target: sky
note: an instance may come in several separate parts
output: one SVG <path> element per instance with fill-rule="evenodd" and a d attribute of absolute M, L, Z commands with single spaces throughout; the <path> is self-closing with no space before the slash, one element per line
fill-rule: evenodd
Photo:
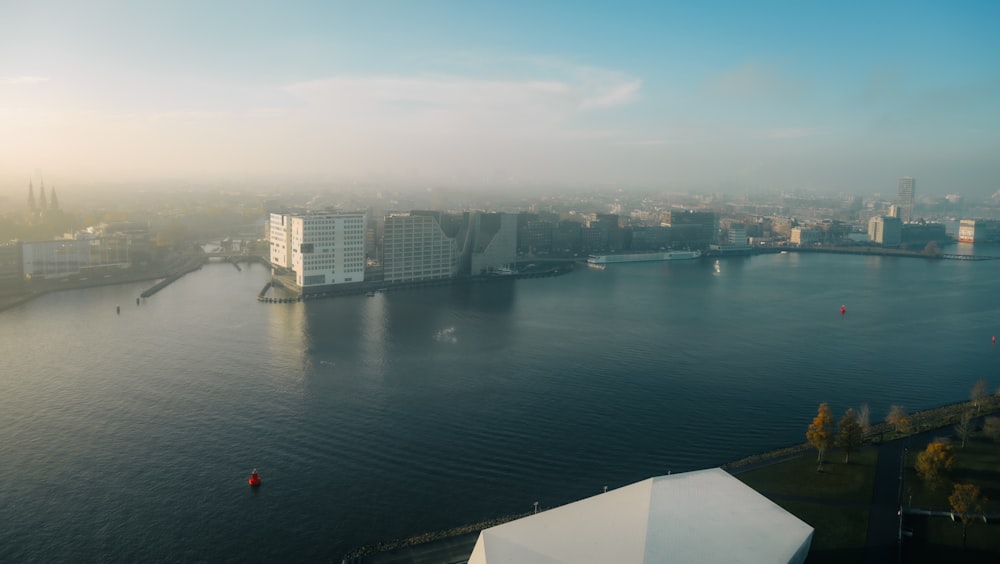
<path fill-rule="evenodd" d="M 0 188 L 21 190 L 42 178 L 61 187 L 150 182 L 295 184 L 299 182 L 364 185 L 403 184 L 477 187 L 613 187 L 737 193 L 798 189 L 850 193 L 894 192 L 899 176 L 918 178 L 918 193 L 986 196 L 1000 189 L 1000 13 L 999 2 L 748 2 L 368 1 L 89 1 L 0 0 Z"/>

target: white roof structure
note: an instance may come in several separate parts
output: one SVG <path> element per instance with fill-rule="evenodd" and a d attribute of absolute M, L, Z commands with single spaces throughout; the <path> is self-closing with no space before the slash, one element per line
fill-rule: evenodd
<path fill-rule="evenodd" d="M 468 564 L 585 563 L 637 564 L 642 563 L 804 563 L 812 538 L 814 529 L 720 468 L 655 477 L 576 502 L 483 530 L 469 559 Z"/>

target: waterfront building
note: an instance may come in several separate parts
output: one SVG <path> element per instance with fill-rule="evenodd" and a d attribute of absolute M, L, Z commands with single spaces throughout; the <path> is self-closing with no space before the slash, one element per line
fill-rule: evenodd
<path fill-rule="evenodd" d="M 575 253 L 580 251 L 582 238 L 583 227 L 581 223 L 568 219 L 561 219 L 558 223 L 552 237 L 552 242 L 553 250 L 558 254 L 574 252 Z"/>
<path fill-rule="evenodd" d="M 883 247 L 892 248 L 898 247 L 902 241 L 902 224 L 900 219 L 886 216 L 878 216 L 871 219 L 868 226 L 868 236 L 871 241 Z"/>
<path fill-rule="evenodd" d="M 899 208 L 899 218 L 905 223 L 910 223 L 913 219 L 913 211 L 915 199 L 915 179 L 911 177 L 904 177 L 899 179 L 898 188 L 897 204 Z"/>
<path fill-rule="evenodd" d="M 385 282 L 404 282 L 453 278 L 459 271 L 459 250 L 458 237 L 460 232 L 468 232 L 462 226 L 462 222 L 436 211 L 413 211 L 398 213 L 391 213 L 385 217 L 383 229 L 382 264 Z"/>
<path fill-rule="evenodd" d="M 940 223 L 926 223 L 922 221 L 914 223 L 904 224 L 901 227 L 901 238 L 900 242 L 901 246 L 919 250 L 924 248 L 928 243 L 933 242 L 940 244 L 944 244 L 950 241 L 944 225 Z"/>
<path fill-rule="evenodd" d="M 808 246 L 822 241 L 823 233 L 820 229 L 809 227 L 792 227 L 791 232 L 790 243 L 800 246 Z"/>
<path fill-rule="evenodd" d="M 102 237 L 87 233 L 81 233 L 70 239 L 61 239 L 48 241 L 22 242 L 22 271 L 26 279 L 54 279 L 84 273 L 87 269 L 104 268 L 128 268 L 131 263 L 131 242 L 129 238 L 120 236 Z"/>
<path fill-rule="evenodd" d="M 548 213 L 542 214 L 530 213 L 520 213 L 518 217 L 517 251 L 528 254 L 547 254 L 553 251 L 553 234 L 559 222 L 558 214 Z"/>
<path fill-rule="evenodd" d="M 364 281 L 365 255 L 364 245 L 366 217 L 363 212 L 320 211 L 288 214 L 272 213 L 269 221 L 270 262 L 276 274 L 288 273 L 293 275 L 294 285 L 304 292 L 319 291 L 325 286 L 360 282 Z"/>
<path fill-rule="evenodd" d="M 960 242 L 1000 242 L 1000 221 L 996 220 L 968 219 L 962 219 L 960 222 L 958 238 Z"/>
<path fill-rule="evenodd" d="M 15 287 L 20 287 L 24 277 L 23 273 L 22 246 L 20 242 L 6 244 L 0 245 L 0 289 Z"/>
<path fill-rule="evenodd" d="M 804 563 L 808 553 L 814 531 L 812 527 L 720 468 L 650 478 L 573 503 L 541 512 L 481 531 L 468 562 L 474 564 L 509 562 L 616 562 L 626 564 L 711 562 L 776 563 Z"/>
<path fill-rule="evenodd" d="M 475 276 L 492 273 L 512 268 L 517 261 L 517 216 L 504 213 L 474 213 L 473 240 L 471 259 L 471 275 Z"/>
<path fill-rule="evenodd" d="M 631 241 L 627 248 L 640 251 L 665 249 L 669 244 L 670 231 L 668 227 L 654 226 L 633 226 L 631 233 Z"/>
<path fill-rule="evenodd" d="M 667 218 L 671 229 L 671 235 L 672 245 L 676 248 L 704 249 L 718 243 L 719 223 L 718 215 L 714 212 L 708 211 L 682 210 L 670 210 Z"/>

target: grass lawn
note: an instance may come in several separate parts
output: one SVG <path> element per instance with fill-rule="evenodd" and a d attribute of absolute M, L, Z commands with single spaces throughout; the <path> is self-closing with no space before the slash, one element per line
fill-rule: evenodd
<path fill-rule="evenodd" d="M 868 525 L 868 505 L 871 501 L 878 450 L 873 447 L 864 447 L 861 452 L 852 454 L 850 464 L 844 464 L 842 452 L 836 451 L 827 453 L 822 472 L 817 472 L 816 455 L 808 455 L 742 473 L 736 477 L 761 493 L 773 499 L 777 504 L 807 523 L 815 529 L 808 559 L 810 563 L 863 561 Z"/>
<path fill-rule="evenodd" d="M 815 455 L 808 455 L 738 474 L 737 478 L 765 495 L 792 496 L 839 502 L 853 502 L 866 504 L 871 502 L 877 452 L 874 447 L 867 446 L 862 448 L 861 452 L 852 454 L 850 464 L 843 463 L 843 454 L 837 451 L 828 452 L 821 472 L 817 472 L 817 465 Z"/>
<path fill-rule="evenodd" d="M 955 444 L 955 465 L 948 479 L 935 487 L 926 483 L 916 474 L 914 467 L 919 451 L 910 451 L 907 456 L 905 482 L 904 501 L 915 507 L 945 511 L 950 510 L 948 496 L 952 493 L 953 483 L 970 483 L 979 486 L 986 501 L 981 502 L 985 512 L 1000 512 L 1000 444 L 989 441 L 979 436 L 973 436 L 962 449 L 959 442 Z M 912 495 L 912 503 L 908 497 Z"/>
<path fill-rule="evenodd" d="M 956 523 L 945 517 L 907 516 L 903 526 L 913 531 L 913 536 L 904 540 L 904 561 L 910 563 L 989 563 L 994 564 L 1000 561 L 1000 524 L 992 523 L 988 525 L 979 521 L 969 525 L 967 531 L 967 548 L 962 550 L 962 526 L 960 522 Z"/>
<path fill-rule="evenodd" d="M 825 563 L 860 562 L 864 560 L 868 520 L 868 508 L 833 506 L 824 504 L 778 499 L 776 503 L 815 529 L 808 558 L 809 563 Z"/>

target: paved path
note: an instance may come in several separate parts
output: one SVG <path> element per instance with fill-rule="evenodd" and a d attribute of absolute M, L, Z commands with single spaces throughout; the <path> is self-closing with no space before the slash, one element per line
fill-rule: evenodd
<path fill-rule="evenodd" d="M 892 562 L 901 562 L 900 517 L 899 512 L 903 504 L 903 453 L 905 448 L 911 452 L 924 449 L 934 438 L 950 434 L 950 428 L 944 428 L 924 432 L 916 435 L 879 444 L 871 507 L 869 514 L 865 564 L 884 564 Z"/>

